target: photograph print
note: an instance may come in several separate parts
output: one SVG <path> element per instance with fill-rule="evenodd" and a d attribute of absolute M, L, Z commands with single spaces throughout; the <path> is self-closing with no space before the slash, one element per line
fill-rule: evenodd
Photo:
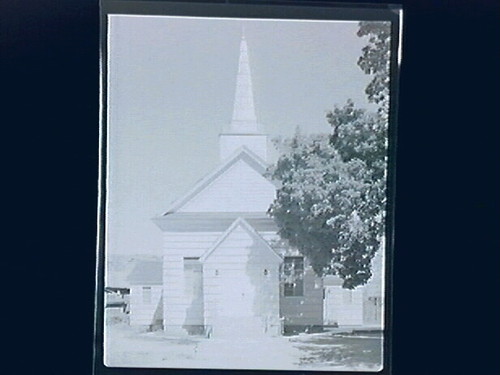
<path fill-rule="evenodd" d="M 379 372 L 386 364 L 388 281 L 390 194 L 390 152 L 392 121 L 391 62 L 397 52 L 391 49 L 393 35 L 390 21 L 281 19 L 110 14 L 107 19 L 106 41 L 105 166 L 104 216 L 103 351 L 103 364 L 110 368 L 172 368 Z"/>

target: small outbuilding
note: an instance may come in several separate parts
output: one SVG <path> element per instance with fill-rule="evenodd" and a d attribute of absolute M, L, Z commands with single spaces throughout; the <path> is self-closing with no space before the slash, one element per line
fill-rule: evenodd
<path fill-rule="evenodd" d="M 130 324 L 136 326 L 143 326 L 151 330 L 161 328 L 163 323 L 162 296 L 163 291 L 162 274 L 162 264 L 160 259 L 152 259 L 150 260 L 138 260 L 128 278 L 130 285 Z"/>

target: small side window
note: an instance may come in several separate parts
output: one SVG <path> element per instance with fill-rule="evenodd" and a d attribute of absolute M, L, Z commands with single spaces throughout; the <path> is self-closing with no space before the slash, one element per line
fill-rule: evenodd
<path fill-rule="evenodd" d="M 304 262 L 303 257 L 285 257 L 283 267 L 283 271 L 282 275 L 283 281 L 283 287 L 284 297 L 304 296 Z"/>

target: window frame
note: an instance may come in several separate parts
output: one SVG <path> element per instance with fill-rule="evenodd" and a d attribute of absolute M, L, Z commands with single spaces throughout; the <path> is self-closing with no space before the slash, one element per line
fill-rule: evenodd
<path fill-rule="evenodd" d="M 305 271 L 304 256 L 285 256 L 284 258 L 282 272 L 281 271 L 282 281 L 282 293 L 283 297 L 287 298 L 300 297 L 304 297 L 305 293 L 305 288 L 304 281 Z M 286 275 L 288 271 L 287 268 L 287 263 L 292 264 L 291 275 Z M 292 278 L 293 282 L 288 281 L 284 279 L 289 277 Z M 297 269 L 297 265 L 301 266 Z"/>

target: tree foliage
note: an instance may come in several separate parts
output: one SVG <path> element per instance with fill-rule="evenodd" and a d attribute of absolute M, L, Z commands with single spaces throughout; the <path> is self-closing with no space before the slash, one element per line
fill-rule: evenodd
<path fill-rule="evenodd" d="M 387 24 L 370 22 L 361 22 L 358 36 L 369 36 L 369 44 L 363 50 L 357 65 L 366 73 L 374 76 L 366 90 L 369 100 L 379 104 L 380 110 L 375 114 L 359 108 L 349 99 L 343 107 L 336 107 L 326 115 L 331 128 L 331 134 L 302 136 L 299 131 L 291 139 L 277 140 L 276 144 L 281 154 L 277 162 L 269 171 L 272 178 L 280 181 L 281 185 L 277 192 L 277 197 L 268 210 L 278 225 L 280 236 L 306 256 L 318 275 L 337 274 L 344 280 L 343 287 L 350 289 L 366 283 L 371 277 L 371 260 L 380 246 L 384 227 L 387 140 L 388 74 L 388 58 L 389 32 Z"/>
<path fill-rule="evenodd" d="M 370 102 L 379 104 L 379 111 L 384 116 L 388 114 L 389 100 L 390 62 L 390 44 L 391 40 L 390 35 L 390 22 L 378 22 L 364 21 L 360 23 L 357 35 L 360 37 L 368 37 L 368 43 L 362 50 L 362 54 L 358 60 L 358 65 L 364 73 L 374 76 L 366 88 L 365 92 Z"/>

